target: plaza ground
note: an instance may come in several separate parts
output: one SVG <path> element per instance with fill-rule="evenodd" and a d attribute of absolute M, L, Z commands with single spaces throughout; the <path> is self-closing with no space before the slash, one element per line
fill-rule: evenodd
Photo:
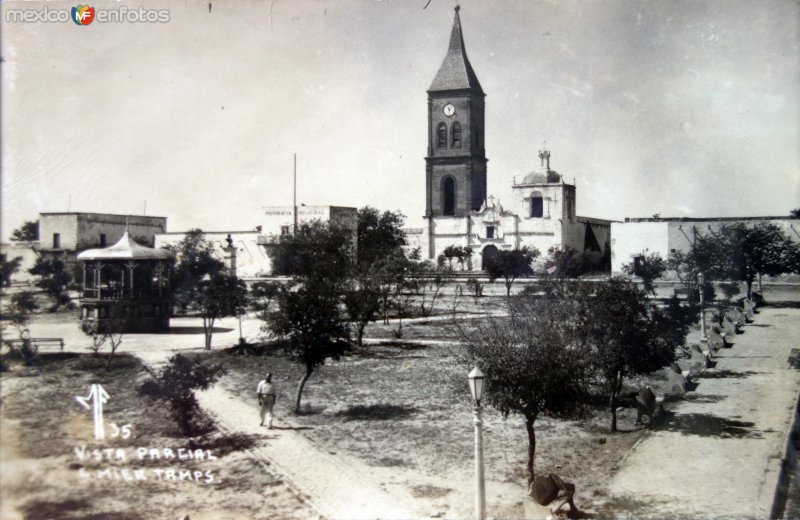
<path fill-rule="evenodd" d="M 472 425 L 465 375 L 450 360 L 456 334 L 452 322 L 441 316 L 431 319 L 405 320 L 402 340 L 394 338 L 395 320 L 389 325 L 370 324 L 367 329 L 368 346 L 363 353 L 330 363 L 312 376 L 304 394 L 304 414 L 289 415 L 300 370 L 275 351 L 261 356 L 231 356 L 220 351 L 238 340 L 238 325 L 233 319 L 219 322 L 211 357 L 228 365 L 230 373 L 213 389 L 199 396 L 205 409 L 215 417 L 226 434 L 241 433 L 261 440 L 245 456 L 266 461 L 287 487 L 284 499 L 259 496 L 254 501 L 267 508 L 273 503 L 293 504 L 292 497 L 300 495 L 305 501 L 273 518 L 288 518 L 320 513 L 327 518 L 426 517 L 434 513 L 451 519 L 472 516 Z M 578 485 L 577 502 L 580 508 L 598 517 L 760 516 L 771 498 L 800 374 L 785 363 L 791 346 L 798 336 L 800 311 L 791 305 L 765 308 L 731 349 L 722 350 L 716 367 L 704 373 L 695 392 L 668 403 L 668 413 L 647 430 L 634 426 L 632 410 L 621 411 L 621 434 L 607 435 L 608 412 L 600 411 L 586 422 L 537 421 L 537 472 L 556 472 Z M 524 500 L 526 436 L 519 418 L 504 419 L 487 409 L 485 434 L 488 513 L 497 518 L 543 517 L 549 512 Z M 173 334 L 125 336 L 122 347 L 155 367 L 177 351 L 206 355 L 198 319 L 173 319 Z M 85 352 L 90 342 L 64 314 L 38 316 L 31 329 L 34 336 L 66 337 L 68 350 Z M 275 431 L 259 429 L 254 385 L 266 370 L 276 373 L 279 395 Z M 496 295 L 477 303 L 467 296 L 456 302 L 458 318 L 480 319 L 479 313 L 498 308 L 503 299 Z M 37 384 L 36 376 L 3 383 L 3 426 L 7 421 L 8 389 Z M 770 293 L 768 299 L 796 300 L 800 293 L 792 289 Z M 245 320 L 245 335 L 251 339 L 259 335 L 259 321 Z M 14 504 L 25 505 L 25 490 L 14 487 Z M 452 290 L 441 299 L 441 311 L 452 307 Z M 65 492 L 65 487 L 51 489 L 51 502 Z M 27 469 L 37 472 L 42 465 L 28 462 Z M 0 482 L 4 496 L 10 490 Z M 242 484 L 233 493 L 246 492 Z"/>

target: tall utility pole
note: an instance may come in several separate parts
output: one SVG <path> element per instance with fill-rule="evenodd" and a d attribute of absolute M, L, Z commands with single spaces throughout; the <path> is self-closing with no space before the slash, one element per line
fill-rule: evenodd
<path fill-rule="evenodd" d="M 297 160 L 296 153 L 294 153 L 293 183 L 293 228 L 292 232 L 294 236 L 297 230 L 298 222 L 298 212 L 296 196 L 297 192 Z"/>

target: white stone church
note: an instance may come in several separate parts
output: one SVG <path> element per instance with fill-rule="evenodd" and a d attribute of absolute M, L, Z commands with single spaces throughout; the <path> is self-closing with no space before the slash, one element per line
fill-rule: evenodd
<path fill-rule="evenodd" d="M 426 158 L 426 212 L 422 229 L 408 229 L 409 247 L 420 247 L 424 257 L 435 259 L 449 246 L 472 247 L 471 269 L 482 269 L 484 260 L 499 251 L 529 246 L 537 248 L 544 257 L 551 247 L 562 248 L 569 247 L 578 251 L 594 250 L 604 254 L 609 243 L 610 221 L 576 216 L 576 186 L 565 183 L 560 174 L 550 169 L 550 152 L 545 149 L 539 151 L 540 166 L 530 172 L 513 176 L 511 202 L 506 209 L 493 197 L 486 197 L 487 161 L 484 146 L 484 93 L 466 54 L 457 5 L 448 52 L 428 92 L 428 152 Z"/>

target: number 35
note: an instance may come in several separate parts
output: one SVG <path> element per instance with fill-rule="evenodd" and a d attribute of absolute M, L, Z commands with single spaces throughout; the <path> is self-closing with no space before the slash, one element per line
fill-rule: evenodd
<path fill-rule="evenodd" d="M 111 438 L 117 438 L 128 439 L 132 437 L 133 433 L 131 424 L 126 424 L 120 427 L 115 423 L 110 423 L 112 430 L 111 434 Z"/>

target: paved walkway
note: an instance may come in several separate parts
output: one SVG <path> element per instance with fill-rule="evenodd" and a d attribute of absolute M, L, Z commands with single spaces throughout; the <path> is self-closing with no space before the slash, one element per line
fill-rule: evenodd
<path fill-rule="evenodd" d="M 381 483 L 368 475 L 373 472 L 360 462 L 321 450 L 297 430 L 297 426 L 282 418 L 272 431 L 259 426 L 257 405 L 217 386 L 197 394 L 201 406 L 214 417 L 223 429 L 232 432 L 263 436 L 269 442 L 251 450 L 255 456 L 268 462 L 271 469 L 289 484 L 323 516 L 330 519 L 407 519 L 427 516 L 430 512 L 417 511 L 406 493 L 398 496 L 381 489 Z M 185 351 L 204 351 L 201 319 L 194 318 L 172 319 L 173 334 L 129 334 L 124 336 L 119 351 L 134 354 L 153 369 L 161 366 L 175 353 Z M 50 322 L 34 321 L 30 328 L 33 337 L 64 337 L 67 351 L 86 353 L 91 340 L 80 331 L 76 322 Z M 233 319 L 225 319 L 215 325 L 221 330 L 214 334 L 214 345 L 216 349 L 234 344 L 239 338 L 238 322 Z M 243 324 L 244 336 L 252 338 L 258 336 L 260 321 L 247 319 Z M 391 477 L 380 480 L 392 482 Z M 54 350 L 48 347 L 44 351 Z"/>
<path fill-rule="evenodd" d="M 749 517 L 766 518 L 770 510 L 792 411 L 800 383 L 800 371 L 789 368 L 786 360 L 800 333 L 800 308 L 765 308 L 737 339 L 734 346 L 719 353 L 716 367 L 703 373 L 697 389 L 671 405 L 671 411 L 659 428 L 649 431 L 627 457 L 608 486 L 617 516 L 668 518 Z M 322 451 L 297 431 L 290 429 L 267 430 L 258 427 L 256 406 L 217 388 L 199 395 L 201 403 L 227 430 L 268 436 L 268 446 L 254 450 L 328 518 L 415 518 L 427 516 L 431 511 L 418 511 L 419 505 L 396 486 L 381 485 L 392 477 L 367 478 L 374 468 L 366 468 L 359 462 Z M 200 351 L 204 347 L 200 319 L 182 318 L 173 321 L 173 334 L 126 335 L 120 350 L 134 353 L 155 367 L 177 351 Z M 34 321 L 31 328 L 32 336 L 65 337 L 69 351 L 85 352 L 90 340 L 78 330 L 77 321 L 64 323 Z M 238 338 L 238 322 L 228 319 L 216 324 L 223 330 L 214 334 L 215 349 L 234 344 Z M 245 321 L 245 336 L 252 338 L 258 334 L 258 320 Z M 546 515 L 546 511 L 536 512 L 537 517 Z"/>
<path fill-rule="evenodd" d="M 621 506 L 628 502 L 631 516 L 680 518 L 741 517 L 767 518 L 771 508 L 792 413 L 800 386 L 800 371 L 790 368 L 786 360 L 800 333 L 800 308 L 767 308 L 763 309 L 735 340 L 734 347 L 719 351 L 715 368 L 706 370 L 701 376 L 698 387 L 672 406 L 660 427 L 650 430 L 624 461 L 620 470 L 610 483 L 609 489 Z"/>
<path fill-rule="evenodd" d="M 366 472 L 357 461 L 345 460 L 339 455 L 335 456 L 323 451 L 299 433 L 293 430 L 296 426 L 284 420 L 276 420 L 275 428 L 271 430 L 259 426 L 257 406 L 245 404 L 241 398 L 217 387 L 197 395 L 203 409 L 212 414 L 226 430 L 265 437 L 269 442 L 253 451 L 270 462 L 271 467 L 305 496 L 316 510 L 326 517 L 332 519 L 400 519 L 419 518 L 422 514 L 413 510 L 413 506 L 379 488 L 371 479 L 365 477 Z"/>

